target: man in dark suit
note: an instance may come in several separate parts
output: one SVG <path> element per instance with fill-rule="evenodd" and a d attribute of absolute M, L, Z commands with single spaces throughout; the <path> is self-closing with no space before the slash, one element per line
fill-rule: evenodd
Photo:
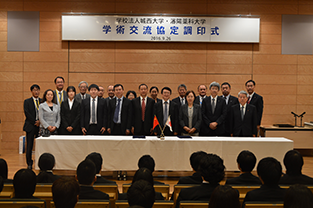
<path fill-rule="evenodd" d="M 153 118 L 153 110 L 155 101 L 151 98 L 147 97 L 148 90 L 148 86 L 146 84 L 143 84 L 139 85 L 139 90 L 140 96 L 132 100 L 132 131 L 133 135 L 144 135 L 148 136 L 152 134 Z"/>
<path fill-rule="evenodd" d="M 82 131 L 84 135 L 99 135 L 104 133 L 106 129 L 107 125 L 107 105 L 106 107 L 105 102 L 103 99 L 99 99 L 97 95 L 99 90 L 98 86 L 92 83 L 89 87 L 90 96 L 92 96 L 88 99 L 86 99 L 82 100 L 81 107 L 81 125 Z"/>
<path fill-rule="evenodd" d="M 99 88 L 98 97 L 100 97 L 101 99 L 105 99 L 103 97 L 104 93 L 104 89 L 102 85 L 101 87 L 99 84 Z"/>
<path fill-rule="evenodd" d="M 176 103 L 177 105 L 178 103 L 179 108 L 182 104 L 183 105 L 187 103 L 186 98 L 187 86 L 184 84 L 180 84 L 178 87 L 178 91 L 179 95 L 178 97 L 173 99 L 172 101 Z"/>
<path fill-rule="evenodd" d="M 248 99 L 247 103 L 255 106 L 257 111 L 257 127 L 258 131 L 259 131 L 262 118 L 263 112 L 263 97 L 255 92 L 255 81 L 251 80 L 249 80 L 245 83 L 246 89 L 247 91 L 249 95 L 248 94 Z"/>
<path fill-rule="evenodd" d="M 138 167 L 139 169 L 142 168 L 146 168 L 150 170 L 152 174 L 155 170 L 155 162 L 153 158 L 149 155 L 144 155 L 139 159 L 138 163 Z M 160 185 L 164 184 L 163 182 L 155 181 L 154 180 L 154 184 Z"/>
<path fill-rule="evenodd" d="M 234 96 L 230 95 L 231 87 L 231 86 L 228 82 L 224 82 L 221 86 L 223 96 L 222 94 L 221 98 L 222 96 L 225 100 L 226 104 L 227 112 L 225 120 L 225 136 L 230 136 L 231 132 L 230 131 L 230 119 L 231 107 L 234 105 L 238 104 L 238 98 Z"/>
<path fill-rule="evenodd" d="M 226 183 L 224 184 L 231 185 L 260 185 L 262 184 L 259 178 L 251 173 L 256 163 L 256 159 L 255 155 L 251 152 L 247 150 L 244 150 L 238 155 L 237 160 L 238 168 L 240 169 L 241 175 L 238 177 L 227 179 Z"/>
<path fill-rule="evenodd" d="M 64 85 L 65 81 L 63 77 L 59 76 L 57 77 L 56 77 L 54 81 L 56 88 L 57 89 L 52 92 L 55 94 L 53 102 L 59 105 L 60 107 L 62 103 L 62 102 L 68 98 L 67 95 L 66 91 L 64 90 L 62 89 L 64 89 Z"/>
<path fill-rule="evenodd" d="M 202 84 L 198 86 L 198 92 L 199 94 L 195 99 L 194 103 L 199 104 L 201 107 L 202 105 L 203 99 L 207 97 L 206 95 L 207 91 L 207 86 L 203 84 Z"/>
<path fill-rule="evenodd" d="M 90 160 L 84 160 L 78 165 L 76 173 L 76 178 L 80 184 L 80 188 L 79 199 L 98 199 L 109 200 L 109 195 L 105 193 L 98 190 L 94 190 L 93 185 L 96 180 L 96 168 L 94 163 Z"/>
<path fill-rule="evenodd" d="M 81 81 L 78 86 L 78 88 L 80 92 L 81 93 L 76 94 L 75 96 L 75 100 L 77 100 L 80 104 L 82 100 L 90 98 L 90 96 L 91 95 L 87 94 L 88 84 L 86 81 Z"/>
<path fill-rule="evenodd" d="M 79 184 L 75 178 L 71 177 L 61 177 L 61 178 L 55 181 L 52 186 L 52 190 L 53 200 L 56 208 L 65 208 L 63 207 L 70 208 L 74 208 L 78 200 L 79 194 L 80 189 Z"/>
<path fill-rule="evenodd" d="M 132 207 L 152 208 L 155 201 L 155 196 L 156 194 L 153 185 L 147 181 L 143 180 L 138 180 L 131 185 L 127 192 L 127 197 L 129 206 Z"/>
<path fill-rule="evenodd" d="M 302 184 L 307 185 L 313 185 L 313 178 L 310 177 L 303 174 L 302 173 L 302 168 L 304 163 L 302 155 L 296 150 L 290 150 L 285 154 L 284 159 L 284 164 L 286 168 L 286 174 L 280 179 L 279 184 L 284 185 Z"/>
<path fill-rule="evenodd" d="M 40 92 L 40 88 L 37 84 L 33 84 L 30 88 L 32 95 L 32 97 L 25 100 L 24 101 L 24 112 L 26 119 L 22 130 L 26 132 L 26 139 L 27 143 L 26 152 L 26 159 L 27 165 L 29 169 L 32 169 L 33 162 L 32 157 L 32 152 L 34 139 L 38 136 L 40 122 L 39 121 L 39 104 L 43 101 L 39 97 Z"/>
<path fill-rule="evenodd" d="M 176 135 L 178 134 L 179 124 L 178 118 L 179 116 L 179 106 L 174 102 L 170 101 L 170 97 L 172 92 L 170 88 L 169 87 L 165 87 L 161 90 L 162 98 L 163 98 L 161 102 L 158 102 L 154 104 L 154 114 L 158 120 L 160 127 L 159 126 L 155 127 L 154 131 L 156 136 L 161 134 L 160 126 L 161 127 L 163 131 L 164 128 L 164 132 L 163 132 L 165 136 L 171 136 Z M 169 116 L 171 122 L 167 122 L 169 121 Z M 172 123 L 168 125 L 167 126 L 168 123 Z M 171 125 L 171 128 L 168 126 Z"/>
<path fill-rule="evenodd" d="M 109 116 L 108 133 L 114 135 L 129 135 L 131 130 L 131 109 L 132 111 L 131 101 L 123 96 L 124 91 L 124 87 L 120 84 L 115 84 L 114 89 L 115 96 L 113 99 L 109 100 Z"/>
<path fill-rule="evenodd" d="M 266 202 L 275 201 L 284 201 L 285 193 L 286 193 L 286 189 L 281 188 L 277 185 L 281 177 L 282 171 L 282 167 L 279 161 L 278 162 L 275 158 L 269 157 L 266 158 L 263 158 L 258 164 L 257 168 L 257 172 L 263 185 L 259 188 L 248 192 L 245 197 L 243 204 L 243 208 L 244 207 L 244 203 L 250 201 L 268 201 Z"/>
<path fill-rule="evenodd" d="M 239 104 L 232 106 L 231 111 L 231 117 L 230 121 L 231 126 L 230 131 L 231 129 L 231 136 L 240 137 L 255 137 L 257 134 L 257 114 L 255 106 L 251 105 L 252 104 L 247 104 L 247 92 L 243 91 L 239 91 L 238 96 Z"/>
<path fill-rule="evenodd" d="M 176 208 L 179 208 L 180 204 L 180 202 L 184 200 L 195 201 L 209 201 L 211 196 L 211 195 L 216 187 L 219 186 L 219 182 L 224 179 L 225 171 L 224 173 L 225 167 L 223 161 L 219 156 L 212 154 L 208 154 L 202 158 L 199 165 L 199 169 L 203 178 L 203 181 L 200 186 L 196 186 L 189 188 L 182 189 L 177 199 L 176 204 Z"/>
<path fill-rule="evenodd" d="M 203 119 L 202 118 L 205 128 L 201 129 L 202 132 L 200 132 L 202 136 L 223 136 L 225 133 L 224 122 L 227 112 L 226 103 L 224 99 L 218 96 L 217 97 L 218 92 L 220 89 L 220 85 L 216 82 L 212 82 L 209 87 L 209 88 L 211 95 L 203 100 L 202 107 L 201 107 Z"/>

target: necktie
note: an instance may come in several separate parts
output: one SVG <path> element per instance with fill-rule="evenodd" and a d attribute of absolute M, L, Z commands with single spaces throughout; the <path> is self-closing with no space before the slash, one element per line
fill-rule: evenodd
<path fill-rule="evenodd" d="M 212 112 L 214 115 L 215 107 L 215 98 L 213 98 L 212 101 Z"/>
<path fill-rule="evenodd" d="M 142 121 L 144 121 L 145 115 L 145 99 L 142 99 L 142 106 L 141 104 L 142 110 Z"/>
<path fill-rule="evenodd" d="M 61 104 L 62 100 L 61 98 L 62 94 L 63 93 L 59 92 L 59 99 L 60 103 L 58 104 Z"/>
<path fill-rule="evenodd" d="M 184 98 L 181 98 L 181 104 L 184 105 L 185 103 L 185 102 Z"/>
<path fill-rule="evenodd" d="M 36 108 L 38 111 L 39 107 L 39 101 L 40 100 L 36 99 Z"/>
<path fill-rule="evenodd" d="M 163 120 L 164 118 L 163 124 L 165 125 L 167 120 L 168 114 L 168 102 L 166 102 L 168 101 L 164 102 L 165 106 L 164 111 L 164 115 L 163 118 L 164 116 Z"/>
<path fill-rule="evenodd" d="M 93 97 L 92 108 L 92 122 L 94 125 L 95 121 L 95 100 Z"/>
<path fill-rule="evenodd" d="M 224 98 L 227 106 L 228 103 L 227 102 L 227 97 L 225 95 Z"/>
<path fill-rule="evenodd" d="M 250 96 L 248 96 L 247 104 L 250 104 Z"/>
<path fill-rule="evenodd" d="M 244 106 L 242 106 L 241 109 L 241 117 L 243 121 L 244 119 Z"/>
<path fill-rule="evenodd" d="M 39 111 L 38 113 L 39 109 L 39 100 L 37 99 L 35 100 L 36 106 L 36 120 L 40 119 L 39 118 Z"/>
<path fill-rule="evenodd" d="M 117 123 L 118 122 L 120 107 L 120 103 L 121 99 L 119 97 L 117 105 L 115 109 L 113 121 L 115 122 L 113 123 Z"/>

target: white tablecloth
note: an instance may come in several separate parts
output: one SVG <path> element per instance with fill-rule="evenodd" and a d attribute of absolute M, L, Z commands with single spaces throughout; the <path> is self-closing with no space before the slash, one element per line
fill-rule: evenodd
<path fill-rule="evenodd" d="M 134 139 L 130 136 L 52 136 L 48 137 L 40 137 L 36 139 L 35 158 L 36 169 L 38 169 L 37 161 L 41 154 L 47 152 L 51 153 L 55 156 L 56 162 L 55 169 L 66 170 L 76 170 L 77 165 L 91 152 L 100 152 L 103 158 L 103 171 L 138 170 L 137 164 L 140 157 L 145 154 L 150 154 L 154 159 L 156 163 L 156 170 L 173 171 L 191 171 L 189 160 L 190 155 L 194 152 L 201 150 L 210 153 L 218 154 L 223 160 L 227 171 L 231 171 L 238 170 L 236 160 L 238 154 L 243 150 L 250 150 L 255 154 L 258 160 L 269 156 L 274 157 L 280 161 L 282 165 L 283 157 L 288 150 L 293 149 L 293 141 L 283 138 L 256 137 L 248 138 L 216 137 L 195 137 L 191 139 L 180 139 L 176 137 L 166 137 L 164 141 L 154 137 L 146 137 L 146 139 Z"/>

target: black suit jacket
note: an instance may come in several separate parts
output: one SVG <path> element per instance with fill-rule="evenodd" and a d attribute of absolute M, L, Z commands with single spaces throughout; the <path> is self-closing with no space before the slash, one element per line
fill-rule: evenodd
<path fill-rule="evenodd" d="M 180 96 L 177 97 L 171 100 L 174 102 L 180 107 L 184 104 L 181 103 Z M 187 103 L 186 98 L 185 96 L 185 105 Z"/>
<path fill-rule="evenodd" d="M 61 117 L 61 121 L 60 130 L 59 134 L 72 135 L 81 135 L 82 133 L 81 127 L 80 125 L 81 109 L 81 105 L 75 98 L 71 109 L 69 108 L 69 104 L 68 99 L 61 103 L 61 112 L 60 110 Z M 72 132 L 69 132 L 65 129 L 70 126 L 74 128 L 73 129 Z"/>
<path fill-rule="evenodd" d="M 24 113 L 26 118 L 25 121 L 23 128 L 23 131 L 27 132 L 31 132 L 34 128 L 38 128 L 39 130 L 39 127 L 35 126 L 36 118 L 36 107 L 32 97 L 25 100 L 24 101 Z M 42 101 L 42 99 L 40 98 L 38 98 L 40 104 Z"/>
<path fill-rule="evenodd" d="M 188 104 L 185 104 L 181 106 L 179 112 L 179 121 L 181 132 L 186 133 L 188 133 L 182 128 L 186 126 L 189 127 L 188 107 Z M 192 127 L 196 128 L 196 131 L 194 132 L 199 132 L 200 130 L 201 125 L 202 121 L 201 109 L 200 105 L 196 104 L 194 104 L 193 107 Z"/>
<path fill-rule="evenodd" d="M 201 173 L 199 172 L 194 172 L 192 176 L 188 176 L 182 177 L 180 178 L 177 184 L 202 184 L 203 180 L 202 179 Z"/>
<path fill-rule="evenodd" d="M 128 200 L 127 195 L 127 193 L 122 193 L 120 194 L 119 192 L 118 196 L 118 200 Z M 155 200 L 164 200 L 164 198 L 162 194 L 163 193 L 157 192 L 155 192 Z"/>
<path fill-rule="evenodd" d="M 279 184 L 282 185 L 289 185 L 298 184 L 309 185 L 313 185 L 313 178 L 310 177 L 302 174 L 296 175 L 292 175 L 286 174 L 280 179 Z"/>
<path fill-rule="evenodd" d="M 241 119 L 241 115 L 240 104 L 239 104 L 232 106 L 231 113 L 231 133 L 235 136 L 239 136 L 241 135 L 246 137 L 250 137 L 253 135 L 257 136 L 257 117 L 256 110 L 255 106 L 248 104 L 246 104 L 246 108 L 244 118 L 244 120 Z"/>
<path fill-rule="evenodd" d="M 108 180 L 100 176 L 97 176 L 97 180 L 93 183 L 96 185 L 97 184 L 111 184 L 116 185 L 116 182 L 114 181 Z"/>
<path fill-rule="evenodd" d="M 144 117 L 143 130 L 142 127 L 142 114 L 141 99 L 139 96 L 131 101 L 132 103 L 132 125 L 134 128 L 134 135 L 140 135 L 141 131 L 145 133 L 145 135 L 150 135 L 150 131 L 153 125 L 153 110 L 155 101 L 151 98 L 147 97 L 147 100 L 145 108 L 145 113 Z"/>
<path fill-rule="evenodd" d="M 230 136 L 231 132 L 231 107 L 237 104 L 239 104 L 238 99 L 238 98 L 231 95 L 230 94 L 228 101 L 228 103 L 226 103 L 227 112 L 225 119 L 224 126 L 225 124 L 225 136 Z M 222 95 L 221 97 L 224 99 L 225 99 Z M 226 100 L 224 101 L 226 102 Z"/>
<path fill-rule="evenodd" d="M 80 185 L 80 188 L 79 199 L 98 199 L 109 200 L 109 195 L 105 193 L 98 190 L 94 190 L 94 188 L 92 186 Z"/>
<path fill-rule="evenodd" d="M 53 92 L 55 96 L 53 102 L 57 104 L 58 104 L 58 100 L 57 102 L 58 99 L 57 96 L 59 95 L 56 94 L 56 90 L 53 90 Z M 67 93 L 64 89 L 63 92 L 63 97 L 62 102 L 63 102 L 68 99 Z"/>
<path fill-rule="evenodd" d="M 201 107 L 200 100 L 200 96 L 199 95 L 197 96 L 196 97 L 194 101 L 194 103 L 200 105 Z M 207 97 L 207 96 L 206 95 L 206 97 Z"/>
<path fill-rule="evenodd" d="M 254 94 L 249 104 L 250 104 L 255 106 L 257 111 L 257 125 L 260 125 L 261 123 L 262 116 L 263 112 L 263 97 L 255 93 Z"/>
<path fill-rule="evenodd" d="M 227 112 L 226 104 L 225 99 L 217 96 L 217 98 L 215 110 L 213 115 L 212 111 L 211 100 L 211 96 L 207 97 L 203 100 L 201 109 L 202 111 L 202 118 L 205 128 L 201 129 L 203 131 L 201 135 L 214 136 L 221 136 L 225 134 L 224 122 Z M 218 124 L 216 129 L 212 130 L 209 126 L 211 122 L 217 122 Z"/>
<path fill-rule="evenodd" d="M 121 128 L 122 134 L 125 134 L 126 130 L 131 130 L 131 116 L 132 104 L 130 100 L 124 97 L 123 98 L 121 110 Z M 112 98 L 114 99 L 109 100 L 109 110 L 108 108 L 109 115 L 109 119 L 108 128 L 110 128 L 112 133 L 114 127 L 114 123 L 113 120 L 116 106 L 117 98 L 118 97 Z"/>
<path fill-rule="evenodd" d="M 100 131 L 102 127 L 107 127 L 107 106 L 106 108 L 104 99 L 100 99 L 98 96 L 97 103 L 97 129 Z M 81 107 L 81 117 L 80 122 L 81 128 L 86 128 L 87 132 L 88 132 L 90 121 L 91 114 L 90 111 L 90 99 L 93 99 L 90 97 L 91 98 L 82 100 Z"/>
<path fill-rule="evenodd" d="M 166 127 L 164 133 L 168 132 L 166 136 L 172 136 L 174 132 L 178 133 L 179 125 L 178 120 L 179 112 L 179 108 L 177 104 L 175 102 L 171 101 L 170 100 L 169 107 L 169 115 L 171 120 L 173 133 L 166 129 L 168 129 L 168 127 Z M 160 102 L 158 102 L 154 104 L 154 113 L 152 114 L 156 115 L 156 116 L 161 127 L 163 129 L 164 126 L 163 121 L 163 100 Z M 162 134 L 158 125 L 156 128 L 155 126 L 154 132 L 157 132 L 157 136 L 158 135 Z"/>
<path fill-rule="evenodd" d="M 250 173 L 243 173 L 238 177 L 227 179 L 225 184 L 230 185 L 262 185 L 262 184 L 259 178 Z"/>

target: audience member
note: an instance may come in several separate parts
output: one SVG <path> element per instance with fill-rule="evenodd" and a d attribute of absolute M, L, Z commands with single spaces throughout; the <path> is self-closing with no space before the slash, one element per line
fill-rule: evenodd
<path fill-rule="evenodd" d="M 141 206 L 145 208 L 152 208 L 155 201 L 155 191 L 153 185 L 147 181 L 143 180 L 138 180 L 140 181 L 137 181 L 131 185 L 127 192 L 127 195 L 129 206 L 134 206 L 136 205 Z"/>
<path fill-rule="evenodd" d="M 0 159 L 0 176 L 2 177 L 5 184 L 12 184 L 13 182 L 13 180 L 12 179 L 8 179 L 8 166 L 6 160 L 5 160 L 1 158 Z"/>
<path fill-rule="evenodd" d="M 240 170 L 241 174 L 239 177 L 231 178 L 232 179 L 227 179 L 225 184 L 236 185 L 260 185 L 262 184 L 259 178 L 251 173 L 254 168 L 256 163 L 256 159 L 255 155 L 251 152 L 247 150 L 242 150 L 244 151 L 240 152 L 237 158 L 237 162 L 239 170 Z"/>
<path fill-rule="evenodd" d="M 39 158 L 38 163 L 39 169 L 40 167 L 40 172 L 37 177 L 37 183 L 52 183 L 59 178 L 61 177 L 53 174 L 52 169 L 54 168 L 55 164 L 55 159 L 53 155 L 49 153 L 43 153 Z"/>
<path fill-rule="evenodd" d="M 158 98 L 158 95 L 159 91 L 158 87 L 154 86 L 151 87 L 149 93 L 150 91 L 150 96 L 155 102 L 156 103 L 161 101 L 162 100 Z"/>
<path fill-rule="evenodd" d="M 15 174 L 13 180 L 13 185 L 15 193 L 15 197 L 13 198 L 30 198 L 35 199 L 35 197 L 33 197 L 34 191 L 35 193 L 36 183 L 36 174 L 30 169 L 19 169 Z"/>
<path fill-rule="evenodd" d="M 130 99 L 128 100 L 132 100 L 138 97 L 137 96 L 137 95 L 135 91 L 131 90 L 126 93 L 126 98 Z"/>
<path fill-rule="evenodd" d="M 282 176 L 282 177 L 279 182 L 279 184 L 284 185 L 300 184 L 309 185 L 313 185 L 313 178 L 310 177 L 303 174 L 302 175 L 302 170 L 303 164 L 304 164 L 302 155 L 296 150 L 290 150 L 285 154 L 284 159 L 283 161 L 286 168 L 286 174 Z"/>
<path fill-rule="evenodd" d="M 54 182 L 52 186 L 52 190 L 53 200 L 56 208 L 74 208 L 78 200 L 80 188 L 78 183 L 74 178 L 66 177 L 61 177 Z"/>
<path fill-rule="evenodd" d="M 155 168 L 155 162 L 153 158 L 149 155 L 144 155 L 139 159 L 138 164 L 138 168 L 146 168 L 150 170 L 152 174 L 154 172 Z M 154 184 L 163 185 L 164 183 L 158 181 L 154 181 Z"/>
<path fill-rule="evenodd" d="M 78 88 L 80 92 L 81 93 L 79 93 L 75 95 L 75 100 L 79 102 L 80 104 L 81 102 L 81 101 L 85 99 L 90 98 L 90 96 L 91 95 L 87 94 L 88 87 L 88 83 L 85 81 L 81 81 L 78 86 Z M 76 94 L 76 91 L 75 92 Z"/>
<path fill-rule="evenodd" d="M 217 186 L 213 192 L 210 198 L 209 204 L 209 208 L 240 208 L 239 194 L 238 190 L 232 188 L 231 186 L 227 185 L 220 185 L 222 186 Z"/>
<path fill-rule="evenodd" d="M 4 183 L 4 179 L 0 176 L 0 193 L 3 189 Z"/>
<path fill-rule="evenodd" d="M 105 193 L 98 190 L 94 190 L 93 185 L 96 180 L 96 167 L 94 163 L 90 160 L 84 160 L 78 165 L 76 173 L 76 177 L 80 185 L 80 188 L 79 199 L 102 199 L 107 200 L 109 199 L 109 195 Z"/>
<path fill-rule="evenodd" d="M 312 208 L 313 206 L 313 196 L 312 192 L 309 188 L 302 184 L 297 184 L 295 185 L 291 185 L 287 190 L 284 201 L 284 208 Z"/>

